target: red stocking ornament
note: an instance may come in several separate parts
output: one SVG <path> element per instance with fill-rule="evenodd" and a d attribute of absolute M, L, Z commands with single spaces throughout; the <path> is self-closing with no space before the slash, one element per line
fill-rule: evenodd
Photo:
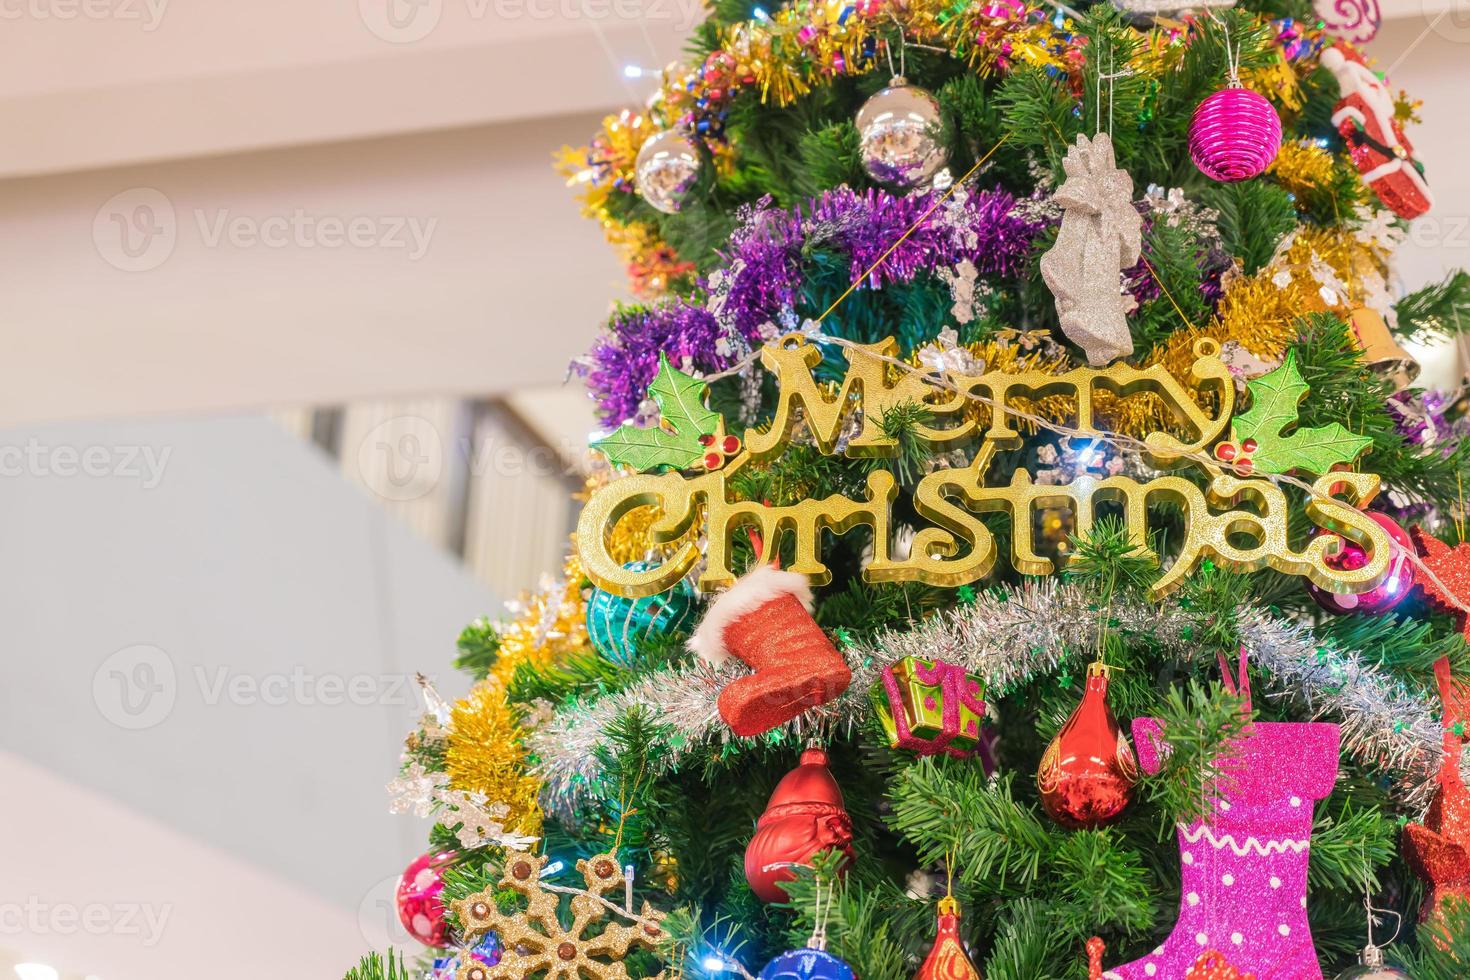
<path fill-rule="evenodd" d="M 757 830 L 745 852 L 745 874 L 752 890 L 762 901 L 783 902 L 788 897 L 779 883 L 796 879 L 791 866 L 807 864 L 820 850 L 833 849 L 844 852 L 849 860 L 853 857 L 852 826 L 841 791 L 829 769 L 827 753 L 818 746 L 811 745 L 801 754 L 800 765 L 781 779 L 771 796 L 766 809 L 757 822 Z"/>
<path fill-rule="evenodd" d="M 738 678 L 722 690 L 717 701 L 720 715 L 736 735 L 748 737 L 764 733 L 841 694 L 852 680 L 850 668 L 811 615 L 811 589 L 805 575 L 780 570 L 771 565 L 761 565 L 746 574 L 715 600 L 689 642 L 690 648 L 717 667 L 732 655 L 756 670 L 754 674 Z"/>

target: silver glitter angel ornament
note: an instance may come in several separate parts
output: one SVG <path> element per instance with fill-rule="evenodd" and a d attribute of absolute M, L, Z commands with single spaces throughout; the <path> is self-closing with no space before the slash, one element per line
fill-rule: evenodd
<path fill-rule="evenodd" d="M 1141 253 L 1142 218 L 1134 206 L 1132 176 L 1116 166 L 1110 135 L 1103 131 L 1090 139 L 1080 134 L 1063 162 L 1066 178 L 1052 197 L 1064 211 L 1056 244 L 1042 257 L 1040 265 L 1044 281 L 1054 295 L 1062 333 L 1085 350 L 1089 365 L 1099 367 L 1133 352 L 1133 343 L 1126 316 L 1135 304 L 1122 290 L 1121 272 L 1137 263 Z"/>

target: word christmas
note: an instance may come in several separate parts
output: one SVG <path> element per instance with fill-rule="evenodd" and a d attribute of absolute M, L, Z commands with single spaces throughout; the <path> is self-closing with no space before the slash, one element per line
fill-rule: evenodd
<path fill-rule="evenodd" d="M 1235 386 L 1213 340 L 1196 342 L 1191 387 L 1220 410 L 1214 419 L 1163 366 L 1080 367 L 1056 376 L 1038 372 L 935 375 L 895 368 L 896 343 L 846 346 L 849 370 L 835 394 L 813 377 L 822 353 L 805 336 L 792 334 L 766 345 L 760 359 L 780 384 L 777 408 L 768 430 L 747 429 L 743 443 L 723 433 L 723 421 L 693 397 L 695 381 L 666 367 L 650 391 L 664 408 L 665 429 L 624 428 L 600 444 L 614 461 L 638 451 L 638 468 L 649 469 L 661 458 L 649 445 L 688 443 L 696 449 L 673 465 L 689 466 L 701 446 L 724 447 L 703 457 L 703 474 L 645 473 L 616 480 L 595 493 L 580 517 L 577 541 L 585 572 L 599 587 L 625 597 L 651 596 L 673 587 L 700 560 L 699 546 L 690 539 L 661 565 L 624 567 L 608 553 L 608 537 L 625 513 L 653 505 L 661 515 L 651 529 L 654 542 L 673 542 L 702 519 L 707 541 L 700 589 L 718 591 L 736 580 L 730 565 L 732 541 L 741 529 L 754 529 L 773 555 L 791 538 L 793 559 L 785 566 L 821 586 L 832 578 L 819 553 L 824 530 L 840 536 L 864 524 L 872 529 L 872 547 L 863 575 L 869 582 L 910 581 L 953 587 L 987 578 L 998 558 L 996 540 L 979 515 L 1001 511 L 1010 517 L 1011 564 L 1024 575 L 1050 575 L 1054 562 L 1035 551 L 1032 515 L 1039 509 L 1070 508 L 1079 536 L 1090 530 L 1098 503 L 1118 506 L 1135 543 L 1147 549 L 1150 503 L 1167 503 L 1183 513 L 1184 538 L 1171 565 L 1151 587 L 1155 598 L 1167 595 L 1207 557 L 1236 572 L 1254 572 L 1268 565 L 1335 593 L 1359 593 L 1375 587 L 1389 574 L 1391 544 L 1386 532 L 1361 509 L 1377 494 L 1380 479 L 1371 473 L 1317 473 L 1306 508 L 1310 520 L 1364 549 L 1367 563 L 1350 569 L 1328 565 L 1342 543 L 1334 534 L 1317 534 L 1298 552 L 1288 546 L 1286 494 L 1271 480 L 1242 478 L 1219 467 L 1208 452 L 1231 424 Z M 781 455 L 800 423 L 822 454 L 833 455 L 845 428 L 849 435 L 841 451 L 850 457 L 892 457 L 899 446 L 880 426 L 884 414 L 903 404 L 923 404 L 933 415 L 915 437 L 946 452 L 979 442 L 970 465 L 928 473 L 914 488 L 914 509 L 931 525 L 917 530 L 906 558 L 892 555 L 891 508 L 897 493 L 894 474 L 880 468 L 868 474 L 865 500 L 834 496 L 782 506 L 731 498 L 730 479 L 744 466 Z M 1192 463 L 1205 471 L 1204 486 L 1178 475 L 1161 475 L 1142 484 L 1126 476 L 1082 476 L 1064 486 L 1037 484 L 1020 468 L 997 486 L 986 482 L 997 453 L 1020 447 L 1015 400 L 1067 396 L 1076 415 L 1070 427 L 1077 436 L 1104 435 L 1094 424 L 1094 399 L 1100 389 L 1121 398 L 1150 391 L 1170 407 L 1190 441 L 1157 430 L 1144 439 L 1144 457 L 1156 468 Z M 1270 436 L 1294 428 L 1297 395 L 1274 399 L 1291 416 L 1276 415 Z M 1280 440 L 1310 441 L 1325 430 L 1298 430 Z"/>

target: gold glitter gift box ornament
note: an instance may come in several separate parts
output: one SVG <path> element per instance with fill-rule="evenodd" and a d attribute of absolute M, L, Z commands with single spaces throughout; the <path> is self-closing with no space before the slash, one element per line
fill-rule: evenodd
<path fill-rule="evenodd" d="M 586 890 L 571 890 L 572 923 L 564 927 L 558 914 L 559 896 L 540 878 L 548 858 L 510 849 L 499 885 L 526 898 L 526 910 L 508 916 L 498 910 L 495 888 L 478 892 L 451 903 L 464 937 L 470 944 L 491 930 L 498 934 L 505 949 L 499 963 L 492 966 L 477 962 L 463 962 L 454 980 L 523 980 L 534 973 L 548 980 L 628 980 L 622 960 L 633 946 L 651 949 L 665 936 L 661 925 L 664 915 L 646 902 L 636 916 L 602 897 L 609 891 L 625 887 L 626 879 L 615 853 L 610 852 L 577 861 L 577 869 L 584 875 Z M 587 936 L 589 926 L 604 919 L 610 909 L 627 918 L 634 924 L 607 923 L 596 936 Z"/>

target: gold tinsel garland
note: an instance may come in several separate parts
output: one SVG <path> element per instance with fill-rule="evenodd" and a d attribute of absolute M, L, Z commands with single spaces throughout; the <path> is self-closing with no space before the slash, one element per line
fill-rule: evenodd
<path fill-rule="evenodd" d="M 451 789 L 483 794 L 494 803 L 505 808 L 502 818 L 506 831 L 529 836 L 539 836 L 543 817 L 537 800 L 541 781 L 528 773 L 522 731 L 506 698 L 504 684 L 496 677 L 476 685 L 467 697 L 453 705 L 446 742 L 445 761 Z"/>
<path fill-rule="evenodd" d="M 517 607 L 517 617 L 497 629 L 500 638 L 497 659 L 486 677 L 465 698 L 454 705 L 446 741 L 445 762 L 451 789 L 480 793 L 510 809 L 504 821 L 507 830 L 535 836 L 539 832 L 543 816 L 537 800 L 541 781 L 533 774 L 517 709 L 507 699 L 507 688 L 516 670 L 523 664 L 543 666 L 588 648 L 581 589 L 584 574 L 574 553 L 566 559 L 562 579 L 546 590 L 524 597 Z"/>
<path fill-rule="evenodd" d="M 1336 164 L 1333 154 L 1325 148 L 1310 140 L 1285 141 L 1267 171 L 1283 188 L 1299 197 L 1308 192 L 1324 188 L 1331 183 Z"/>
<path fill-rule="evenodd" d="M 1313 312 L 1331 311 L 1345 318 L 1368 300 L 1367 284 L 1383 281 L 1388 271 L 1385 253 L 1373 245 L 1365 242 L 1352 229 L 1303 227 L 1287 239 L 1269 264 L 1254 275 L 1236 279 L 1227 286 L 1219 306 L 1217 335 L 1238 341 L 1248 352 L 1265 361 L 1278 361 L 1296 335 L 1296 319 Z"/>

